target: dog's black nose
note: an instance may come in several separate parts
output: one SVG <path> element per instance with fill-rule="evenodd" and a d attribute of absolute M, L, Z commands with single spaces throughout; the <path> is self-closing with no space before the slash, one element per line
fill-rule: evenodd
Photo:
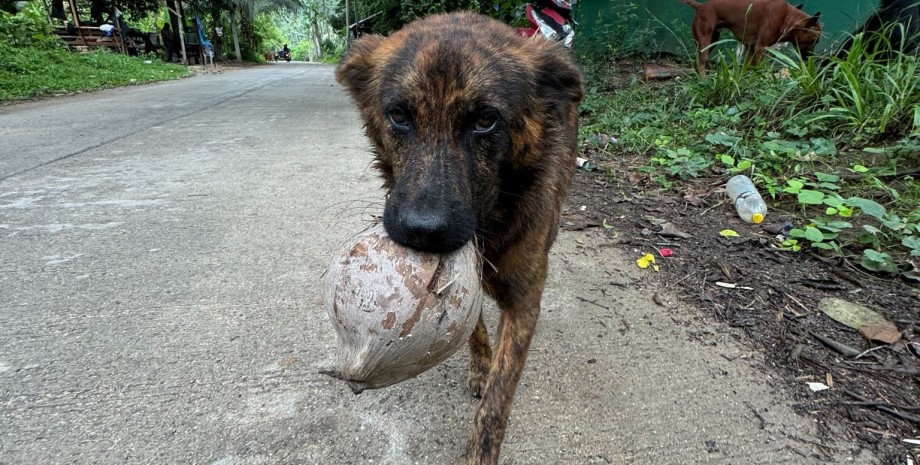
<path fill-rule="evenodd" d="M 391 237 L 397 242 L 408 247 L 426 252 L 445 253 L 459 249 L 469 241 L 472 234 L 472 230 L 467 231 L 462 225 L 452 224 L 449 217 L 445 214 L 429 210 L 419 210 L 410 208 L 393 215 L 384 215 L 384 225 Z"/>
<path fill-rule="evenodd" d="M 397 242 L 403 245 L 420 251 L 438 253 L 447 253 L 461 248 L 472 238 L 475 222 L 471 211 L 467 212 L 462 208 L 429 208 L 419 205 L 409 205 L 403 204 L 398 206 L 389 202 L 384 214 L 384 225 L 389 235 Z"/>
<path fill-rule="evenodd" d="M 443 243 L 447 237 L 449 232 L 447 219 L 442 215 L 431 212 L 424 212 L 410 209 L 402 214 L 400 219 L 408 242 L 415 247 L 426 250 L 434 248 L 438 248 L 438 244 Z"/>

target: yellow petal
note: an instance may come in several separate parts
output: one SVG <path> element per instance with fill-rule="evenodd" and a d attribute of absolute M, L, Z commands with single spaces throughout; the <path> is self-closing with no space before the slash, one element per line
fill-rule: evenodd
<path fill-rule="evenodd" d="M 643 256 L 639 258 L 636 262 L 639 267 L 643 269 L 648 268 L 649 265 L 655 263 L 655 258 L 653 254 L 648 253 Z M 657 264 L 653 266 L 657 269 Z"/>

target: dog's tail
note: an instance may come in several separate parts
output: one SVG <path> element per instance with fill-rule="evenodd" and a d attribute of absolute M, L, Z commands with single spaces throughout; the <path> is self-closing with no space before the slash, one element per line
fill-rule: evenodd
<path fill-rule="evenodd" d="M 694 8 L 695 10 L 701 7 L 703 4 L 698 2 L 694 0 L 678 0 Z"/>

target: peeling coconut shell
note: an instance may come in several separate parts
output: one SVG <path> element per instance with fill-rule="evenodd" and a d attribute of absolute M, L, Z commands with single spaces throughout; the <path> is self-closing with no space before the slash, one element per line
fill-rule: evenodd
<path fill-rule="evenodd" d="M 450 357 L 468 340 L 477 322 L 481 308 L 482 294 L 478 256 L 474 245 L 469 243 L 459 250 L 448 254 L 424 253 L 399 245 L 388 236 L 381 223 L 360 233 L 346 245 L 327 270 L 325 304 L 338 336 L 338 369 L 322 372 L 346 381 L 356 394 L 366 389 L 382 388 L 416 376 Z"/>

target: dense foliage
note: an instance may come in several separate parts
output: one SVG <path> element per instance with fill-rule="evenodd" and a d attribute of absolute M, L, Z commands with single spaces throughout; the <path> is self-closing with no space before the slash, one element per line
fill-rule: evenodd
<path fill-rule="evenodd" d="M 154 57 L 131 57 L 102 50 L 91 53 L 74 53 L 67 50 L 52 32 L 39 3 L 25 3 L 22 10 L 14 15 L 0 10 L 0 101 L 20 100 L 44 95 L 92 90 L 105 87 L 129 85 L 176 78 L 187 75 L 188 71 L 183 67 L 162 63 Z"/>
<path fill-rule="evenodd" d="M 611 134 L 619 140 L 615 150 L 625 155 L 643 154 L 647 161 L 637 168 L 662 189 L 675 189 L 694 178 L 742 173 L 752 176 L 775 208 L 799 218 L 788 239 L 776 245 L 795 252 L 807 247 L 855 260 L 868 270 L 920 279 L 920 180 L 920 91 L 917 56 L 891 47 L 884 38 L 893 34 L 889 29 L 870 42 L 881 46 L 866 47 L 866 37 L 857 36 L 849 53 L 841 57 L 813 57 L 804 62 L 796 56 L 773 52 L 768 62 L 756 68 L 739 64 L 733 54 L 723 54 L 704 79 L 694 74 L 662 85 L 637 83 L 604 93 L 605 82 L 589 81 L 592 90 L 582 109 L 588 115 L 583 130 L 589 141 L 593 134 Z"/>
<path fill-rule="evenodd" d="M 479 0 L 449 0 L 445 1 L 423 0 L 410 2 L 398 0 L 372 0 L 361 3 L 356 13 L 362 19 L 378 13 L 382 13 L 373 19 L 373 33 L 387 34 L 400 28 L 405 24 L 416 18 L 436 13 L 466 10 L 479 12 L 502 20 L 509 23 L 514 23 L 521 18 L 524 2 L 511 0 L 503 0 L 495 2 Z M 352 17 L 356 16 L 353 11 Z"/>

